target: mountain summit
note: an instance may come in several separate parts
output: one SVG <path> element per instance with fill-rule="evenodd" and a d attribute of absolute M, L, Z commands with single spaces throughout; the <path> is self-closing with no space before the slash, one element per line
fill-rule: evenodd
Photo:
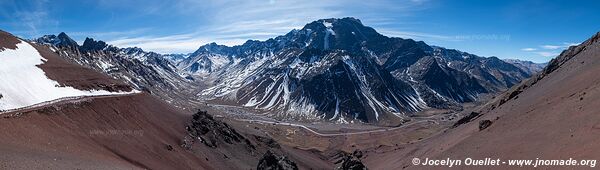
<path fill-rule="evenodd" d="M 494 57 L 490 58 L 481 57 L 463 52 L 428 45 L 421 41 L 388 37 L 380 34 L 371 27 L 364 26 L 360 20 L 353 18 L 331 18 L 310 22 L 301 29 L 264 41 L 248 41 L 241 45 L 230 47 L 213 43 L 202 46 L 188 57 L 176 64 L 181 73 L 202 81 L 208 87 L 197 94 L 202 98 L 236 103 L 237 105 L 270 111 L 271 115 L 283 119 L 325 119 L 343 123 L 355 121 L 376 122 L 406 119 L 418 111 L 429 108 L 460 108 L 460 103 L 476 101 L 480 94 L 493 93 L 503 90 L 530 76 L 527 72 Z"/>
<path fill-rule="evenodd" d="M 65 47 L 76 47 L 78 46 L 77 42 L 70 38 L 66 33 L 62 32 L 57 35 L 45 35 L 35 40 L 35 42 L 36 42 L 44 44 L 48 44 L 56 46 Z"/>
<path fill-rule="evenodd" d="M 383 38 L 383 35 L 377 33 L 374 29 L 363 25 L 360 20 L 353 18 L 345 18 L 339 19 L 331 18 L 329 19 L 323 19 L 312 22 L 304 26 L 301 30 L 293 31 L 286 35 L 291 41 L 299 45 L 304 45 L 309 48 L 328 50 L 338 49 L 351 51 L 360 49 L 361 44 Z"/>

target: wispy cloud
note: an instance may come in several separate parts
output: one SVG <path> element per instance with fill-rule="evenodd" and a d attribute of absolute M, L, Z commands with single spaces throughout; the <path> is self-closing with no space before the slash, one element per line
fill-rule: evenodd
<path fill-rule="evenodd" d="M 385 29 L 380 29 L 379 32 L 384 35 L 392 37 L 410 38 L 411 39 L 422 40 L 426 39 L 431 40 L 431 39 L 435 40 L 452 41 L 462 41 L 463 39 L 458 38 L 458 36 L 441 35 L 435 34 L 426 33 L 418 32 L 401 31 L 397 31 Z"/>
<path fill-rule="evenodd" d="M 125 37 L 133 35 L 140 35 L 145 33 L 149 33 L 152 29 L 150 28 L 139 28 L 137 29 L 128 30 L 122 31 L 118 31 L 98 32 L 68 32 L 68 35 L 75 37 Z"/>
<path fill-rule="evenodd" d="M 563 46 L 553 45 L 544 45 L 540 46 L 541 48 L 546 49 L 553 50 L 563 48 Z"/>
<path fill-rule="evenodd" d="M 31 38 L 39 37 L 43 34 L 65 31 L 76 40 L 81 41 L 86 37 L 91 37 L 109 42 L 121 47 L 137 46 L 147 50 L 165 53 L 172 53 L 191 52 L 205 43 L 214 42 L 227 45 L 235 45 L 240 44 L 250 39 L 257 40 L 263 40 L 287 33 L 293 29 L 299 29 L 309 22 L 324 18 L 357 17 L 367 25 L 382 29 L 394 30 L 399 32 L 389 31 L 390 35 L 419 39 L 423 37 L 448 41 L 455 41 L 457 37 L 414 32 L 401 32 L 397 29 L 399 25 L 410 25 L 410 22 L 399 22 L 408 16 L 431 7 L 431 0 L 374 0 L 370 1 L 356 0 L 203 0 L 180 0 L 176 1 L 150 0 L 130 0 L 126 1 L 110 0 L 93 0 L 80 2 L 89 8 L 90 15 L 81 18 L 92 18 L 92 20 L 82 22 L 89 25 L 82 26 L 76 24 L 76 32 L 70 32 L 61 27 L 57 19 L 63 19 L 64 24 L 73 28 L 73 21 L 80 22 L 80 18 L 73 18 L 71 12 L 59 8 L 62 2 L 52 2 L 48 0 L 22 1 L 14 0 L 5 0 L 0 3 L 0 20 L 18 26 L 12 26 L 12 33 L 16 31 L 21 36 Z M 163 21 L 167 21 L 162 25 L 155 24 Z"/>
<path fill-rule="evenodd" d="M 542 45 L 540 46 L 541 48 L 551 50 L 562 49 L 566 48 L 570 46 L 578 45 L 578 43 L 566 43 L 566 42 L 559 45 Z"/>
<path fill-rule="evenodd" d="M 539 49 L 535 48 L 524 48 L 520 50 L 524 51 L 529 52 L 536 55 L 544 57 L 554 57 L 560 54 L 560 50 L 561 51 L 568 47 L 572 46 L 579 45 L 579 43 L 567 43 L 565 42 L 558 45 L 541 45 L 540 44 Z"/>
<path fill-rule="evenodd" d="M 180 35 L 176 35 L 159 37 L 145 37 L 125 38 L 121 38 L 117 40 L 110 41 L 107 43 L 121 47 L 139 47 L 148 50 L 160 53 L 169 53 L 181 51 L 185 51 L 196 48 L 201 44 L 208 42 L 209 40 L 187 34 Z"/>
<path fill-rule="evenodd" d="M 130 38 L 121 38 L 112 41 L 108 41 L 108 43 L 119 47 L 139 47 L 151 51 L 159 53 L 182 53 L 189 52 L 196 49 L 201 45 L 209 43 L 214 42 L 221 44 L 230 46 L 240 44 L 248 40 L 247 39 L 237 38 L 222 38 L 206 37 L 194 34 L 178 34 L 180 35 L 160 36 L 149 36 Z"/>
<path fill-rule="evenodd" d="M 528 51 L 528 52 L 532 51 L 536 51 L 538 49 L 534 48 L 523 48 L 520 50 L 524 51 Z"/>
<path fill-rule="evenodd" d="M 429 43 L 438 43 L 442 41 L 452 42 L 473 41 L 487 40 L 494 41 L 510 41 L 510 35 L 500 34 L 483 34 L 461 35 L 444 35 L 427 33 L 419 32 L 404 31 L 400 31 L 385 29 L 380 29 L 379 32 L 384 35 L 394 37 L 408 38 L 416 40 L 420 40 L 425 41 Z"/>
<path fill-rule="evenodd" d="M 19 31 L 13 33 L 17 34 L 29 36 L 36 36 L 40 35 L 40 28 L 45 29 L 49 27 L 55 27 L 60 23 L 49 15 L 49 9 L 47 5 L 50 0 L 25 1 L 7 0 L 4 2 L 0 3 L 0 8 L 3 8 L 0 12 L 0 18 L 4 18 L 8 25 L 10 25 L 19 28 Z"/>
<path fill-rule="evenodd" d="M 554 57 L 558 55 L 560 53 L 554 52 L 542 51 L 544 52 L 534 52 L 534 53 L 544 57 Z"/>
<path fill-rule="evenodd" d="M 421 10 L 427 8 L 427 0 L 407 0 L 403 1 L 377 0 L 368 2 L 359 0 L 296 1 L 286 0 L 272 0 L 268 1 L 258 0 L 235 1 L 231 0 L 214 0 L 202 1 L 184 0 L 177 2 L 174 10 L 187 15 L 202 12 L 199 17 L 210 18 L 198 24 L 198 29 L 183 34 L 156 36 L 124 37 L 113 37 L 109 42 L 122 47 L 137 46 L 149 50 L 164 53 L 172 53 L 189 52 L 194 50 L 204 43 L 214 42 L 227 45 L 235 45 L 240 44 L 250 39 L 263 40 L 287 33 L 293 29 L 299 29 L 307 23 L 321 18 L 344 17 L 351 16 L 360 18 L 364 22 L 376 25 L 383 25 L 387 22 L 393 22 L 394 19 L 372 14 L 372 10 L 383 10 L 394 11 L 396 16 L 408 15 L 413 11 Z M 444 39 L 448 37 L 424 34 L 418 36 L 427 36 Z M 107 3 L 103 5 L 111 5 Z"/>

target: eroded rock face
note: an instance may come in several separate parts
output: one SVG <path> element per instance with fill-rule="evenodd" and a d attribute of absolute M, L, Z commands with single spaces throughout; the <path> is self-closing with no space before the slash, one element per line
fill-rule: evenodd
<path fill-rule="evenodd" d="M 470 114 L 465 116 L 459 120 L 452 126 L 453 128 L 457 127 L 461 125 L 469 122 L 480 116 L 480 113 L 478 112 L 471 112 Z"/>
<path fill-rule="evenodd" d="M 263 143 L 270 148 L 273 148 L 278 149 L 282 147 L 273 139 L 268 137 L 266 137 L 258 136 L 254 136 L 256 140 L 257 141 L 261 143 Z"/>
<path fill-rule="evenodd" d="M 210 147 L 215 148 L 222 144 L 234 144 L 241 143 L 247 145 L 247 149 L 254 150 L 255 146 L 247 139 L 232 128 L 227 124 L 223 122 L 216 120 L 209 114 L 205 111 L 200 110 L 195 114 L 194 114 L 191 121 L 186 127 L 186 131 L 188 132 L 188 136 L 184 140 L 183 147 L 190 149 L 192 145 L 196 139 L 201 141 L 205 145 Z"/>
<path fill-rule="evenodd" d="M 485 129 L 489 127 L 493 122 L 489 120 L 481 120 L 479 123 L 479 127 L 480 131 Z"/>
<path fill-rule="evenodd" d="M 340 170 L 366 170 L 367 168 L 362 162 L 360 159 L 363 155 L 361 151 L 357 150 L 352 153 L 340 152 L 339 154 L 340 160 L 339 160 L 335 163 L 340 165 L 335 169 Z"/>
<path fill-rule="evenodd" d="M 270 151 L 267 151 L 260 160 L 257 166 L 257 170 L 297 170 L 298 168 L 295 162 L 294 162 L 290 160 L 284 156 L 279 156 L 275 154 Z"/>

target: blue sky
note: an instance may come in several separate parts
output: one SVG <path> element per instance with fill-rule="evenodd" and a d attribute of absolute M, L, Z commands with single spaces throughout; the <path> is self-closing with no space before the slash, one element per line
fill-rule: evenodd
<path fill-rule="evenodd" d="M 362 20 L 365 25 L 373 27 L 384 35 L 421 40 L 429 44 L 456 49 L 484 56 L 497 56 L 501 58 L 515 58 L 540 62 L 545 62 L 557 55 L 566 47 L 583 41 L 600 30 L 600 1 L 558 1 L 548 0 L 492 1 L 468 0 L 464 1 L 442 0 L 347 0 L 289 1 L 277 0 L 186 0 L 174 1 L 152 0 L 83 0 L 77 1 L 55 0 L 0 0 L 0 28 L 24 38 L 34 38 L 46 34 L 58 34 L 62 30 L 79 42 L 88 37 L 103 40 L 120 47 L 137 46 L 147 50 L 163 53 L 181 53 L 192 52 L 201 45 L 211 42 L 228 45 L 240 44 L 249 39 L 263 40 L 286 33 L 311 21 L 323 18 L 340 17 L 355 17 Z"/>

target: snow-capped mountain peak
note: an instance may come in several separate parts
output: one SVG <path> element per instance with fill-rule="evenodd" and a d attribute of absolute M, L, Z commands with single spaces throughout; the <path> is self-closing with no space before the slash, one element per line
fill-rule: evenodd
<path fill-rule="evenodd" d="M 40 43 L 47 44 L 55 46 L 68 47 L 74 47 L 78 46 L 77 42 L 70 38 L 66 33 L 62 32 L 57 35 L 45 35 L 35 40 L 36 42 Z"/>
<path fill-rule="evenodd" d="M 197 95 L 202 98 L 235 102 L 242 106 L 268 110 L 276 117 L 287 119 L 303 119 L 352 120 L 368 122 L 377 122 L 382 120 L 403 119 L 425 108 L 453 108 L 460 107 L 460 103 L 475 101 L 480 94 L 494 92 L 506 88 L 529 76 L 525 72 L 496 58 L 486 58 L 454 50 L 430 46 L 421 41 L 383 36 L 371 27 L 365 26 L 356 18 L 331 18 L 310 22 L 301 29 L 264 41 L 248 41 L 241 45 L 230 47 L 213 43 L 202 46 L 188 57 L 176 64 L 182 74 L 191 75 L 209 86 Z"/>

